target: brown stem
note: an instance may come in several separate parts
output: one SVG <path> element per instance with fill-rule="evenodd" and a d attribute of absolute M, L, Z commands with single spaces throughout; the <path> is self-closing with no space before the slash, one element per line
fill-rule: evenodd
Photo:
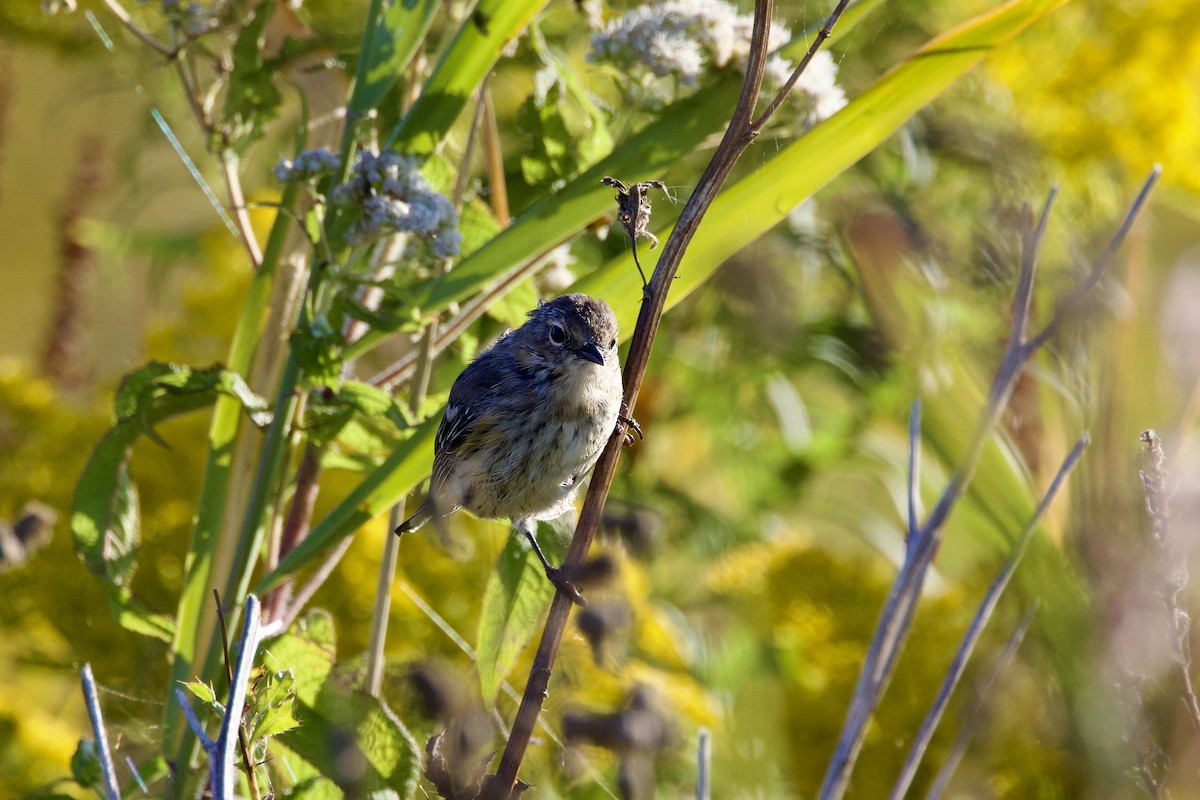
<path fill-rule="evenodd" d="M 101 166 L 102 140 L 93 134 L 85 137 L 71 192 L 59 216 L 60 258 L 56 279 L 54 317 L 44 345 L 42 368 L 46 375 L 59 387 L 68 388 L 76 387 L 88 377 L 80 356 L 80 319 L 83 313 L 82 293 L 84 281 L 95 268 L 96 256 L 94 249 L 81 240 L 79 228 L 81 221 L 102 185 L 103 173 Z"/>
<path fill-rule="evenodd" d="M 218 156 L 236 226 L 253 267 L 257 269 L 261 266 L 263 259 L 262 251 L 251 225 L 237 169 L 237 156 L 227 147 Z"/>
<path fill-rule="evenodd" d="M 297 472 L 295 490 L 283 528 L 276 559 L 281 558 L 297 545 L 307 532 L 311 521 L 314 505 L 319 492 L 320 460 L 320 450 L 310 442 L 305 447 Z M 264 619 L 270 621 L 278 619 L 291 600 L 292 584 L 290 580 L 273 589 L 264 602 Z"/>
<path fill-rule="evenodd" d="M 485 87 L 483 97 L 484 116 L 483 123 L 483 143 L 489 190 L 489 200 L 494 215 L 502 227 L 507 227 L 511 220 L 498 124 L 490 90 Z"/>
<path fill-rule="evenodd" d="M 848 4 L 849 0 L 839 0 L 838 4 L 818 33 L 814 41 L 787 81 L 764 111 L 753 123 L 754 129 L 760 131 L 783 103 L 793 87 L 821 46 L 830 37 L 834 25 Z"/>
<path fill-rule="evenodd" d="M 683 210 L 651 278 L 634 333 L 624 371 L 624 395 L 626 407 L 632 408 L 636 403 L 668 292 L 684 253 L 705 214 L 738 159 L 757 134 L 751 120 L 760 89 L 767 50 L 767 36 L 773 0 L 756 0 L 750 55 L 740 95 L 728 127 L 709 164 Z M 537 722 L 572 604 L 566 594 L 558 593 L 554 598 L 510 736 L 496 774 L 489 777 L 481 796 L 492 800 L 505 800 L 511 796 L 533 730 Z M 586 561 L 614 475 L 625 434 L 625 424 L 619 424 L 595 467 L 579 521 L 564 563 L 577 566 Z"/>

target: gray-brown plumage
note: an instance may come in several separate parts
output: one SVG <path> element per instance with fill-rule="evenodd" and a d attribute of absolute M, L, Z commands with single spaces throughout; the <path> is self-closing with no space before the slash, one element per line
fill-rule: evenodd
<path fill-rule="evenodd" d="M 533 541 L 531 521 L 559 516 L 570 507 L 584 478 L 589 474 L 617 423 L 622 400 L 622 383 L 617 351 L 617 322 L 606 302 L 581 294 L 571 294 L 537 306 L 524 326 L 508 333 L 480 355 L 457 378 L 451 390 L 447 409 L 435 439 L 435 455 L 428 495 L 423 505 L 396 529 L 398 534 L 414 531 L 433 518 L 444 517 L 461 507 L 482 518 L 507 518 Z"/>

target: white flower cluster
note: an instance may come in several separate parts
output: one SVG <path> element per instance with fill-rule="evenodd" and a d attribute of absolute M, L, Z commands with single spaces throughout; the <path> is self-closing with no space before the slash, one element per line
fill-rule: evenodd
<path fill-rule="evenodd" d="M 293 160 L 282 159 L 273 171 L 276 177 L 281 183 L 296 182 L 302 182 L 335 174 L 340 170 L 341 162 L 339 155 L 326 148 L 320 148 L 301 151 Z"/>
<path fill-rule="evenodd" d="M 652 85 L 655 79 L 673 78 L 680 88 L 694 88 L 707 68 L 744 67 L 749 55 L 753 17 L 739 13 L 735 7 L 724 0 L 668 0 L 661 3 L 639 6 L 610 21 L 605 28 L 592 35 L 590 61 L 608 63 L 627 74 L 656 101 L 670 101 L 669 87 Z M 807 109 L 814 122 L 832 114 L 845 105 L 845 97 L 836 81 L 836 65 L 827 52 L 819 52 L 795 87 L 808 96 Z M 767 59 L 765 81 L 767 88 L 778 88 L 786 81 L 795 65 L 777 54 Z M 769 47 L 776 48 L 788 41 L 792 35 L 786 27 L 772 23 L 769 32 Z"/>

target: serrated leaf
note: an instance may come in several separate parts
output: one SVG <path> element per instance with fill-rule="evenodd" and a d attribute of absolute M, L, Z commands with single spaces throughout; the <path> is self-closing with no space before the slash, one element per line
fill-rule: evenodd
<path fill-rule="evenodd" d="M 343 360 L 343 350 L 345 342 L 340 332 L 333 327 L 326 318 L 318 317 L 307 324 L 294 330 L 290 339 L 292 351 L 296 358 L 304 381 L 305 388 L 337 387 L 341 379 Z"/>
<path fill-rule="evenodd" d="M 476 640 L 476 666 L 484 702 L 489 705 L 495 701 L 498 688 L 541 625 L 542 620 L 554 596 L 555 588 L 548 580 L 540 562 L 524 537 L 514 533 L 507 542 L 488 581 L 485 591 Z M 566 552 L 575 524 L 575 515 L 573 511 L 556 519 L 538 522 L 537 537 L 540 545 L 552 563 L 560 563 Z"/>
<path fill-rule="evenodd" d="M 392 790 L 408 798 L 415 790 L 419 773 L 420 752 L 415 741 L 397 717 L 379 700 L 356 690 L 351 676 L 335 669 L 336 651 L 333 642 L 332 626 L 327 615 L 310 614 L 266 649 L 264 663 L 267 669 L 276 672 L 288 672 L 295 677 L 295 714 L 300 724 L 278 736 L 280 742 L 293 751 L 349 796 L 360 796 L 373 792 Z"/>
<path fill-rule="evenodd" d="M 292 671 L 287 670 L 273 673 L 268 672 L 255 683 L 255 690 L 249 702 L 247 717 L 251 740 L 257 742 L 263 739 L 276 736 L 296 726 L 298 722 L 294 714 L 295 696 L 295 680 Z"/>

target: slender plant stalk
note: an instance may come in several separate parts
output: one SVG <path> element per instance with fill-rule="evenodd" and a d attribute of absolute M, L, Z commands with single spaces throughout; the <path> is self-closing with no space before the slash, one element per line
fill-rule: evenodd
<path fill-rule="evenodd" d="M 879 701 L 888 686 L 909 631 L 926 574 L 941 543 L 942 529 L 949 515 L 965 491 L 1012 392 L 1026 365 L 1081 298 L 1078 290 L 1071 296 L 1072 302 L 1061 304 L 1045 327 L 1032 337 L 1026 334 L 1039 250 L 1055 195 L 1052 191 L 1037 223 L 1026 226 L 1009 339 L 986 402 L 978 416 L 972 437 L 941 497 L 923 525 L 916 529 L 910 519 L 910 535 L 904 562 L 896 576 L 867 653 L 836 748 L 828 766 L 819 796 L 820 800 L 836 800 L 844 796 L 870 720 Z M 1118 231 L 1086 279 L 1080 285 L 1080 289 L 1093 287 L 1104 273 L 1161 173 L 1158 168 L 1152 171 Z"/>
<path fill-rule="evenodd" d="M 378 697 L 381 691 L 384 671 L 384 651 L 388 620 L 390 615 L 391 587 L 398 557 L 400 538 L 392 533 L 404 519 L 405 499 L 402 497 L 391 509 L 384 552 L 381 561 L 374 606 L 367 658 L 366 690 L 371 696 Z M 423 405 L 428 389 L 432 363 L 432 343 L 436 335 L 437 321 L 433 319 L 427 327 L 422 340 L 417 373 L 411 385 L 410 408 L 416 411 Z"/>
<path fill-rule="evenodd" d="M 237 465 L 250 462 L 238 458 L 238 452 L 249 452 L 248 436 L 239 435 L 242 423 L 242 408 L 236 399 L 221 395 L 216 400 L 208 435 L 208 450 L 186 570 L 186 576 L 177 611 L 176 635 L 172 647 L 172 686 L 195 676 L 200 667 L 196 660 L 209 652 L 215 621 L 213 609 L 207 600 L 209 590 L 216 584 L 223 584 L 232 564 L 232 542 L 221 536 L 222 527 L 232 490 L 239 491 L 245 473 Z M 255 272 L 235 330 L 226 363 L 229 369 L 243 375 L 250 373 L 263 323 L 266 318 L 279 264 L 292 224 L 287 211 L 296 204 L 297 191 L 294 185 L 288 185 L 281 199 L 281 208 L 268 239 L 262 267 Z M 177 703 L 167 701 L 165 746 L 179 764 L 189 763 L 195 742 L 180 723 Z"/>
<path fill-rule="evenodd" d="M 711 800 L 711 732 L 706 728 L 702 728 L 699 733 L 697 767 L 697 783 L 696 796 L 697 800 Z"/>
<path fill-rule="evenodd" d="M 129 14 L 117 0 L 103 0 L 105 5 L 124 27 L 138 39 L 161 55 L 169 59 L 174 58 L 176 54 L 174 50 L 161 42 L 137 25 Z"/>
<path fill-rule="evenodd" d="M 1089 441 L 1086 435 L 1079 439 L 1058 470 L 1049 488 L 1015 544 L 1000 572 L 992 583 L 962 641 L 936 698 L 911 746 L 898 778 L 889 796 L 890 800 L 900 800 L 907 794 L 921 761 L 953 694 L 962 678 L 969 660 L 1001 596 L 1009 584 L 1016 569 L 1038 529 L 1042 518 L 1064 482 L 1077 463 Z"/>
<path fill-rule="evenodd" d="M 1189 641 L 1191 618 L 1180 604 L 1180 594 L 1185 590 L 1189 580 L 1186 561 L 1173 553 L 1170 525 L 1171 516 L 1166 459 L 1159 437 L 1153 430 L 1145 430 L 1139 439 L 1146 445 L 1150 467 L 1140 472 L 1144 490 L 1146 509 L 1152 524 L 1152 531 L 1164 587 L 1161 593 L 1174 648 L 1176 667 L 1179 674 L 1182 697 L 1194 730 L 1200 737 L 1200 708 L 1190 674 L 1191 658 Z"/>
<path fill-rule="evenodd" d="M 97 756 L 100 762 L 106 800 L 120 800 L 121 794 L 118 787 L 114 765 L 108 742 L 106 729 L 100 707 L 96 684 L 90 663 L 85 663 L 82 669 L 82 684 L 88 713 L 92 728 Z"/>
<path fill-rule="evenodd" d="M 248 786 L 251 800 L 257 800 L 260 796 L 256 775 L 245 731 L 239 720 L 237 727 L 238 731 L 238 743 L 248 781 Z M 227 680 L 233 686 L 234 676 L 233 665 L 230 657 L 228 631 L 225 617 L 222 607 L 219 593 L 214 588 L 213 597 L 219 622 L 222 648 Z"/>
<path fill-rule="evenodd" d="M 942 796 L 961 758 L 982 714 L 982 710 L 999 678 L 1021 644 L 1033 619 L 1037 607 L 1035 604 L 1026 614 L 1011 636 L 1004 650 L 977 696 L 976 701 L 965 721 L 953 748 L 925 796 L 925 800 L 936 800 Z"/>
<path fill-rule="evenodd" d="M 494 215 L 502 227 L 508 227 L 511 221 L 501 143 L 498 125 L 490 88 L 485 85 L 482 96 L 483 104 L 483 144 L 489 191 L 489 202 Z"/>
<path fill-rule="evenodd" d="M 754 141 L 770 115 L 764 114 L 756 122 L 751 119 L 758 99 L 768 46 L 767 34 L 773 8 L 772 0 L 756 0 L 748 64 L 737 104 L 725 133 L 692 195 L 688 200 L 666 244 L 650 280 L 632 340 L 623 375 L 625 408 L 634 408 L 671 284 L 687 247 L 716 196 L 743 151 Z M 487 780 L 482 796 L 491 800 L 503 800 L 511 796 L 533 730 L 538 719 L 572 604 L 566 594 L 555 594 L 519 709 L 496 774 Z M 582 565 L 586 560 L 615 471 L 626 430 L 624 424 L 618 425 L 595 467 L 579 521 L 565 561 L 566 565 Z M 843 0 L 829 17 L 826 27 L 832 28 L 845 5 Z"/>

